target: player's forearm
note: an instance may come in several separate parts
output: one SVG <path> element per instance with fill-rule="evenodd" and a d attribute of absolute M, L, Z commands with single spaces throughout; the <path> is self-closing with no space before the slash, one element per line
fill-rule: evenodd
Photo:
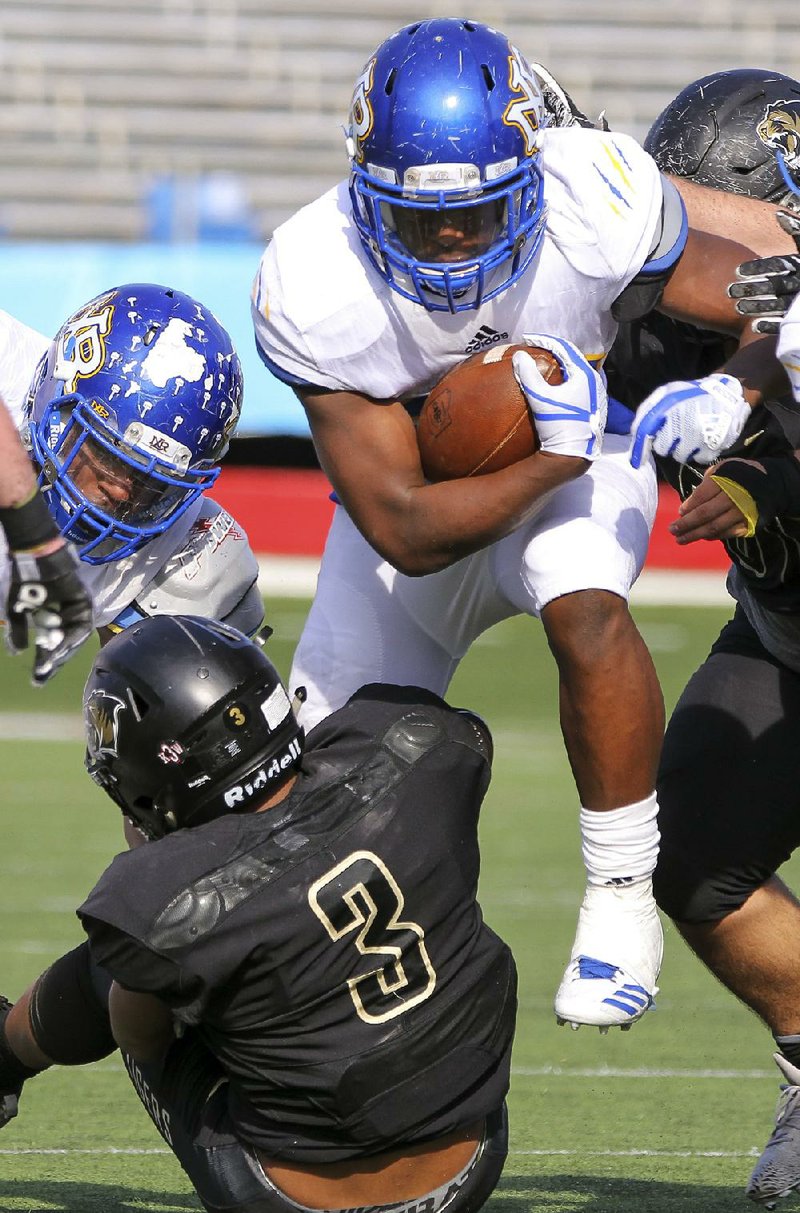
<path fill-rule="evenodd" d="M 16 1002 L 9 1013 L 5 1023 L 5 1033 L 7 1042 L 15 1055 L 24 1065 L 37 1070 L 46 1068 L 53 1064 L 51 1058 L 44 1053 L 35 1039 L 31 1025 L 29 1005 L 36 983 L 33 983 Z"/>
<path fill-rule="evenodd" d="M 0 508 L 8 508 L 18 506 L 33 495 L 36 489 L 36 480 L 30 460 L 23 446 L 11 416 L 4 403 L 0 400 L 0 478 Z"/>
<path fill-rule="evenodd" d="M 737 240 L 753 249 L 758 256 L 794 252 L 794 245 L 790 236 L 783 232 L 776 222 L 777 205 L 759 199 L 736 195 L 701 185 L 686 179 L 671 177 L 672 182 L 679 190 L 686 206 L 689 225 L 693 228 L 724 237 L 735 231 Z"/>
<path fill-rule="evenodd" d="M 441 570 L 505 537 L 530 518 L 543 498 L 553 490 L 583 474 L 589 465 L 586 460 L 540 452 L 507 468 L 479 477 L 422 485 L 393 499 L 385 493 L 380 500 L 361 493 L 349 500 L 346 491 L 340 494 L 343 504 L 359 529 L 371 545 L 391 565 L 408 576 L 421 576 Z"/>
<path fill-rule="evenodd" d="M 752 250 L 742 243 L 728 239 L 721 239 L 703 231 L 690 229 L 685 250 L 657 308 L 674 319 L 687 322 L 702 328 L 728 334 L 743 342 L 751 339 L 745 332 L 745 319 L 736 310 L 735 301 L 728 296 L 728 286 L 736 277 L 738 265 L 754 256 Z"/>
<path fill-rule="evenodd" d="M 775 337 L 751 335 L 751 339 L 743 340 L 736 352 L 729 358 L 720 370 L 732 375 L 741 380 L 746 401 L 753 407 L 765 400 L 785 395 L 789 390 L 788 378 L 782 365 L 775 356 L 776 341 Z"/>

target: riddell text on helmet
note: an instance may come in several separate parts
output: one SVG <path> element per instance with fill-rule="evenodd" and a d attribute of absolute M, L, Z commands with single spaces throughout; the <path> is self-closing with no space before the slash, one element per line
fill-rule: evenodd
<path fill-rule="evenodd" d="M 280 775 L 290 765 L 298 761 L 301 755 L 301 749 L 298 739 L 294 737 L 283 754 L 272 759 L 268 766 L 262 766 L 257 772 L 252 779 L 241 784 L 237 784 L 225 791 L 224 796 L 225 805 L 229 808 L 246 803 L 259 791 Z"/>

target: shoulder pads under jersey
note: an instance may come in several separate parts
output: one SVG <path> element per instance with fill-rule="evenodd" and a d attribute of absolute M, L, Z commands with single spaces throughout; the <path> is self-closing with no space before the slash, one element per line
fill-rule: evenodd
<path fill-rule="evenodd" d="M 228 623 L 249 635 L 256 634 L 263 622 L 263 604 L 257 583 L 259 568 L 245 533 L 233 517 L 212 500 L 205 498 L 201 509 L 181 547 L 171 555 L 159 572 L 134 601 L 119 614 L 110 626 L 112 631 L 120 631 L 143 617 L 161 614 L 189 614 L 212 618 Z"/>
<path fill-rule="evenodd" d="M 613 317 L 619 321 L 631 321 L 646 315 L 656 307 L 685 247 L 688 230 L 688 224 L 685 207 L 679 192 L 672 182 L 662 174 L 663 196 L 661 219 L 652 248 L 646 262 L 613 303 L 611 309 Z"/>

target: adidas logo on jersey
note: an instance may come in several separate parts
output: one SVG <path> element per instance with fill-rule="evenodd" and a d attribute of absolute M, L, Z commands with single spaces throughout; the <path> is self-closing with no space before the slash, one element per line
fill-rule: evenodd
<path fill-rule="evenodd" d="M 508 340 L 508 333 L 500 333 L 488 326 L 483 325 L 465 347 L 465 353 L 470 354 L 475 353 L 481 350 L 489 347 L 499 342 Z"/>

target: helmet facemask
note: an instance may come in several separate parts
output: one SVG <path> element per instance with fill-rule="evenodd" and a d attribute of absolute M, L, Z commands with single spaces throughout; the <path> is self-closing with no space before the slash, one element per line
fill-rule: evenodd
<path fill-rule="evenodd" d="M 122 437 L 97 417 L 98 401 L 86 401 L 77 395 L 51 403 L 33 435 L 34 452 L 42 469 L 39 480 L 61 533 L 80 547 L 81 559 L 90 564 L 101 564 L 128 557 L 173 524 L 218 477 L 220 469 L 210 464 L 188 467 L 192 452 L 181 444 L 172 442 L 143 423 L 131 423 Z M 57 434 L 54 447 L 42 443 L 42 433 Z M 162 455 L 148 454 L 139 445 L 162 447 Z"/>
<path fill-rule="evenodd" d="M 504 173 L 487 186 L 471 191 L 456 189 L 408 189 L 392 186 L 355 165 L 350 190 L 355 221 L 371 261 L 396 292 L 431 311 L 458 312 L 477 308 L 515 283 L 536 255 L 544 232 L 545 212 L 539 164 L 531 163 Z M 436 165 L 408 170 L 424 180 L 466 167 Z M 476 180 L 480 171 L 466 166 Z"/>

